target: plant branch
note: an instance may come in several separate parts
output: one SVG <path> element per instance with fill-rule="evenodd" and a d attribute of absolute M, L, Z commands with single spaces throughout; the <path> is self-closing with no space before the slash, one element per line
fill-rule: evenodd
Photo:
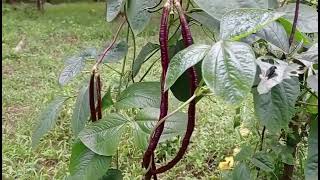
<path fill-rule="evenodd" d="M 95 71 L 96 70 L 103 60 L 108 51 L 112 48 L 116 41 L 119 35 L 122 28 L 126 21 L 125 19 L 120 25 L 113 39 L 113 40 L 110 45 L 106 48 L 102 54 L 99 59 L 93 67 L 92 71 Z"/>
<path fill-rule="evenodd" d="M 160 58 L 159 58 L 152 63 L 144 74 L 139 81 L 140 82 L 144 81 L 143 80 L 150 71 L 154 65 Z"/>
<path fill-rule="evenodd" d="M 291 46 L 291 44 L 292 44 L 296 29 L 298 18 L 299 14 L 299 10 L 300 0 L 296 0 L 295 14 L 294 17 L 293 24 L 289 40 L 289 46 Z"/>

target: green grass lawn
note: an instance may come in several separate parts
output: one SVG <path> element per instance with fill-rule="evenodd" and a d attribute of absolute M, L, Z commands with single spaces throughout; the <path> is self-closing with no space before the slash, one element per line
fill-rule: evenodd
<path fill-rule="evenodd" d="M 26 6 L 20 7 L 15 11 L 7 7 L 2 12 L 3 23 L 2 48 L 2 79 L 3 83 L 2 94 L 2 129 L 3 133 L 2 150 L 3 159 L 2 176 L 7 179 L 62 179 L 68 175 L 68 166 L 73 138 L 71 134 L 70 123 L 74 99 L 68 104 L 61 114 L 54 129 L 47 134 L 36 149 L 31 150 L 31 134 L 37 122 L 37 118 L 41 110 L 57 95 L 75 95 L 83 81 L 88 78 L 88 74 L 84 73 L 65 87 L 58 86 L 58 77 L 63 67 L 65 59 L 87 47 L 102 47 L 111 40 L 119 22 L 109 24 L 105 22 L 105 3 L 76 3 L 72 4 L 51 5 L 46 7 L 43 15 Z M 218 163 L 226 157 L 232 155 L 232 151 L 241 144 L 248 143 L 254 144 L 258 141 L 256 134 L 253 130 L 249 136 L 241 138 L 233 127 L 234 107 L 230 107 L 215 98 L 210 99 L 204 98 L 198 105 L 198 111 L 196 128 L 186 157 L 174 168 L 164 175 L 160 175 L 160 179 L 175 179 L 179 177 L 186 179 L 216 179 L 220 174 Z M 141 159 L 144 153 L 134 148 L 130 132 L 126 132 L 119 149 L 119 167 L 124 173 L 126 179 L 142 179 Z M 159 19 L 154 18 L 151 25 L 136 39 L 138 52 L 143 45 L 149 41 L 158 42 L 158 25 Z M 173 157 L 180 144 L 175 141 L 161 144 L 157 151 L 162 164 Z M 108 68 L 104 67 L 102 76 L 105 86 L 116 85 L 119 77 Z M 247 106 L 243 109 L 244 125 L 250 129 L 255 126 L 251 104 L 246 102 Z M 194 34 L 196 42 L 212 43 L 204 35 L 201 29 L 195 29 Z M 146 80 L 158 80 L 160 76 L 159 62 Z M 15 53 L 13 50 L 22 38 L 25 38 L 25 46 L 20 53 Z M 128 64 L 131 64 L 133 47 L 129 47 Z M 122 64 L 114 64 L 113 67 L 120 70 Z M 88 62 L 87 70 L 91 69 L 92 63 Z M 141 73 L 140 78 L 148 66 L 148 62 Z M 125 28 L 120 37 L 125 39 Z"/>

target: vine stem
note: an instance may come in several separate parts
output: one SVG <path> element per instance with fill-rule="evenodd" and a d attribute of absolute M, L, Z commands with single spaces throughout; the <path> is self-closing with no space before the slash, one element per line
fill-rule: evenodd
<path fill-rule="evenodd" d="M 292 28 L 289 40 L 289 46 L 291 46 L 291 44 L 292 44 L 296 29 L 298 18 L 299 14 L 299 10 L 300 0 L 296 0 L 296 4 L 295 11 L 294 19 Z"/>
<path fill-rule="evenodd" d="M 119 35 L 122 28 L 126 21 L 125 19 L 120 25 L 110 45 L 106 48 L 102 54 L 99 59 L 94 66 L 93 65 L 92 71 L 95 71 L 96 70 L 103 60 L 103 59 L 106 55 L 108 51 L 112 48 L 116 41 Z"/>
<path fill-rule="evenodd" d="M 139 81 L 140 82 L 144 81 L 143 80 L 150 71 L 154 65 L 159 59 L 159 58 L 152 63 L 144 74 Z"/>
<path fill-rule="evenodd" d="M 176 109 L 170 113 L 166 115 L 166 116 L 159 120 L 153 129 L 150 134 L 152 138 L 152 134 L 153 135 L 155 130 L 163 123 L 169 118 L 178 112 L 183 108 L 186 106 L 197 97 L 200 96 L 195 94 L 193 95 L 185 102 Z M 151 138 L 148 140 L 151 141 Z"/>

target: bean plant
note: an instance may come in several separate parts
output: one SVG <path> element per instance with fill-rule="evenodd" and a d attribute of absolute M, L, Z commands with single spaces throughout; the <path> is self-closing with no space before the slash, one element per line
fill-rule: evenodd
<path fill-rule="evenodd" d="M 145 152 L 141 156 L 141 164 L 144 169 L 141 173 L 145 179 L 158 179 L 158 175 L 169 171 L 182 159 L 187 152 L 197 120 L 197 103 L 203 99 L 213 96 L 233 106 L 236 112 L 240 114 L 242 102 L 252 96 L 260 141 L 254 146 L 242 146 L 240 151 L 235 157 L 235 166 L 220 178 L 225 179 L 292 179 L 295 167 L 299 166 L 304 172 L 304 179 L 313 180 L 318 178 L 318 54 L 318 17 L 316 9 L 309 2 L 299 0 L 280 3 L 276 0 L 116 0 L 106 0 L 106 22 L 120 24 L 106 48 L 101 52 L 94 48 L 88 48 L 67 59 L 58 81 L 62 87 L 86 70 L 87 79 L 76 95 L 71 97 L 57 96 L 40 115 L 39 122 L 32 137 L 32 146 L 36 147 L 43 135 L 53 128 L 64 104 L 72 98 L 76 98 L 71 119 L 71 126 L 74 138 L 69 169 L 70 179 L 123 179 L 121 169 L 112 167 L 112 162 L 118 162 L 118 147 L 122 136 L 127 128 L 131 129 L 135 146 Z M 149 24 L 150 19 L 161 14 L 159 28 L 159 43 L 147 42 L 137 54 L 135 39 Z M 155 151 L 158 144 L 180 136 L 180 146 L 173 159 L 163 163 L 158 163 Z M 208 39 L 213 41 L 209 44 L 199 43 L 199 39 L 194 39 L 190 25 L 204 27 Z M 110 82 L 110 77 L 102 77 L 103 67 L 120 74 L 118 83 L 106 88 L 102 88 L 106 82 Z M 145 81 L 152 67 L 161 69 L 159 81 Z M 155 60 L 144 74 L 137 79 L 141 67 L 145 67 L 147 61 L 158 54 L 162 57 Z M 169 112 L 170 93 L 182 103 L 178 108 Z M 128 63 L 128 40 L 132 40 L 133 63 Z M 299 158 L 303 151 L 301 147 L 307 147 L 306 160 Z M 113 63 L 122 63 L 121 72 L 113 68 Z M 120 40 L 120 35 L 126 33 L 126 40 Z M 92 68 L 85 70 L 86 64 L 93 64 Z M 159 60 L 162 67 L 154 67 Z M 187 112 L 182 111 L 186 106 Z"/>

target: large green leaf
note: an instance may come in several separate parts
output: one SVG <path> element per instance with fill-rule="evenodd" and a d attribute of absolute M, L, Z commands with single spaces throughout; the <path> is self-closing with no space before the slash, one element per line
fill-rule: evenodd
<path fill-rule="evenodd" d="M 191 97 L 190 92 L 189 72 L 184 72 L 175 82 L 171 87 L 170 89 L 174 96 L 180 101 L 184 102 L 188 100 Z M 182 40 L 177 40 L 174 45 L 169 46 L 169 59 L 172 59 L 176 54 L 186 48 L 185 47 L 183 40 L 181 39 Z M 201 68 L 201 62 L 200 62 L 195 65 L 198 81 L 199 83 L 202 79 Z M 181 91 L 181 89 L 184 89 L 184 91 Z"/>
<path fill-rule="evenodd" d="M 210 15 L 203 11 L 195 11 L 197 12 L 193 12 L 186 14 L 189 16 L 193 19 L 197 21 L 207 28 L 211 31 L 217 33 L 221 32 L 220 31 L 220 21 L 210 16 Z"/>
<path fill-rule="evenodd" d="M 66 84 L 73 78 L 78 74 L 79 74 L 82 69 L 83 69 L 85 64 L 84 61 L 85 60 L 84 57 L 80 56 L 79 57 L 73 56 L 75 57 L 70 58 L 67 62 L 64 68 L 60 74 L 59 79 L 59 83 L 60 85 L 64 85 Z"/>
<path fill-rule="evenodd" d="M 223 18 L 224 14 L 231 10 L 241 8 L 259 8 L 266 5 L 265 2 L 261 3 L 261 0 L 213 0 L 215 1 L 209 0 L 194 0 L 195 3 L 202 9 L 210 15 L 215 18 L 219 20 L 220 20 Z"/>
<path fill-rule="evenodd" d="M 308 154 L 305 169 L 305 176 L 306 180 L 317 180 L 318 178 L 318 118 L 315 118 L 314 120 L 313 118 L 310 124 L 310 130 L 308 140 Z"/>
<path fill-rule="evenodd" d="M 121 42 L 114 44 L 112 48 L 107 52 L 103 60 L 103 63 L 114 63 L 119 61 L 125 57 L 127 53 L 128 49 L 128 45 L 125 41 L 121 41 Z"/>
<path fill-rule="evenodd" d="M 119 13 L 122 7 L 123 1 L 124 0 L 107 0 L 106 7 L 107 5 L 107 15 L 106 13 L 107 18 L 107 22 L 110 22 L 116 18 L 116 17 Z"/>
<path fill-rule="evenodd" d="M 153 130 L 159 119 L 160 111 L 160 109 L 156 108 L 144 108 L 135 116 L 135 120 L 133 125 L 135 141 L 137 143 L 138 147 L 144 150 L 146 147 L 151 131 Z M 160 142 L 162 142 L 173 137 L 180 135 L 184 135 L 187 125 L 187 118 L 188 120 L 187 114 L 182 112 L 178 112 L 166 120 L 165 127 L 160 139 Z"/>
<path fill-rule="evenodd" d="M 254 152 L 252 148 L 250 146 L 246 145 L 242 147 L 241 148 L 240 152 L 236 154 L 235 159 L 237 161 L 244 161 L 250 158 L 252 157 L 250 156 L 252 156 Z"/>
<path fill-rule="evenodd" d="M 286 129 L 288 126 L 288 124 L 295 112 L 295 103 L 300 91 L 299 83 L 297 78 L 290 79 L 285 79 L 279 84 L 273 87 L 269 93 L 259 95 L 256 88 L 253 88 L 253 93 L 255 114 L 261 122 L 270 132 L 275 133 L 279 132 L 282 128 Z"/>
<path fill-rule="evenodd" d="M 86 85 L 83 87 L 82 87 L 79 93 L 75 104 L 71 121 L 71 128 L 74 134 L 77 136 L 80 131 L 85 127 L 85 123 L 86 123 L 88 119 L 90 114 L 89 99 L 88 86 Z"/>
<path fill-rule="evenodd" d="M 184 102 L 188 100 L 192 95 L 190 92 L 190 79 L 189 72 L 187 71 L 185 71 L 175 82 L 170 88 L 171 91 L 176 98 L 180 101 Z M 196 71 L 198 83 L 202 80 L 202 76 L 201 67 L 202 61 L 201 61 L 195 65 L 194 66 Z M 200 99 L 201 97 L 196 98 L 196 101 Z M 184 89 L 182 92 L 181 89 Z"/>
<path fill-rule="evenodd" d="M 134 60 L 132 69 L 133 73 L 133 77 L 135 77 L 138 73 L 142 65 L 145 61 L 148 55 L 149 55 L 157 49 L 159 49 L 159 46 L 160 45 L 149 42 L 147 44 L 143 46 L 140 52 L 135 60 Z"/>
<path fill-rule="evenodd" d="M 220 35 L 221 39 L 225 39 L 240 40 L 240 39 L 258 31 L 264 27 L 268 24 L 276 20 L 285 14 L 280 12 L 275 12 L 262 9 L 236 9 L 234 10 L 228 11 L 223 17 L 221 20 L 220 27 Z"/>
<path fill-rule="evenodd" d="M 264 27 L 264 28 L 256 33 L 256 35 L 262 38 L 272 44 L 281 49 L 283 52 L 288 53 L 289 53 L 289 39 L 287 34 L 285 30 L 281 24 L 277 22 L 272 22 Z"/>
<path fill-rule="evenodd" d="M 310 45 L 310 39 L 304 34 L 297 29 L 296 30 L 294 35 L 294 39 L 298 42 L 304 41 L 303 42 L 303 44 L 306 45 Z M 292 23 L 286 19 L 284 18 L 280 18 L 279 17 L 278 22 L 280 22 L 286 31 L 288 35 L 290 35 L 292 30 Z"/>
<path fill-rule="evenodd" d="M 129 121 L 123 116 L 119 114 L 111 113 L 113 114 L 108 114 L 100 120 L 86 127 L 80 132 L 78 136 L 83 143 L 91 150 L 96 153 L 100 155 L 111 156 L 115 154 L 120 140 L 120 138 L 124 130 L 125 126 Z"/>
<path fill-rule="evenodd" d="M 220 41 L 215 44 L 211 48 L 204 59 L 202 65 L 202 72 L 203 78 L 205 82 L 212 91 L 217 95 L 221 97 L 228 102 L 233 103 L 237 103 L 241 101 L 250 91 L 252 85 L 255 77 L 256 69 L 255 60 L 255 56 L 253 51 L 250 46 L 245 43 L 240 42 L 224 41 Z"/>
<path fill-rule="evenodd" d="M 63 103 L 68 99 L 68 97 L 64 97 L 58 96 L 43 110 L 39 118 L 39 123 L 36 128 L 32 135 L 32 146 L 33 148 L 39 143 L 42 136 L 54 127 L 60 111 L 61 111 Z"/>
<path fill-rule="evenodd" d="M 300 54 L 295 54 L 292 56 L 296 59 L 304 61 L 309 61 L 314 63 L 318 63 L 318 43 L 316 43 L 310 47 L 307 51 Z"/>
<path fill-rule="evenodd" d="M 204 58 L 206 54 L 210 47 L 210 46 L 206 45 L 194 44 L 190 46 L 177 53 L 170 61 L 165 82 L 165 90 L 168 90 L 175 82 L 185 71 L 199 62 Z"/>
<path fill-rule="evenodd" d="M 128 1 L 128 8 L 127 10 L 128 20 L 133 31 L 135 35 L 137 35 L 142 32 L 148 23 L 149 23 L 151 15 L 147 10 L 148 7 L 152 7 L 156 5 L 158 1 L 159 0 L 132 0 Z"/>
<path fill-rule="evenodd" d="M 309 33 L 318 32 L 318 14 L 317 9 L 313 8 L 310 6 L 304 4 L 300 4 L 299 7 L 299 12 L 297 24 L 297 28 L 301 31 L 299 32 Z M 280 12 L 285 12 L 285 14 L 284 18 L 288 19 L 292 24 L 294 19 L 295 13 L 295 3 L 290 3 L 276 10 Z"/>
<path fill-rule="evenodd" d="M 126 89 L 122 91 L 117 102 L 115 103 L 115 107 L 124 109 L 127 108 L 137 108 L 154 107 L 158 108 L 160 105 L 160 83 L 158 82 L 138 82 L 131 85 Z"/>
<path fill-rule="evenodd" d="M 268 172 L 272 172 L 274 169 L 274 164 L 273 160 L 270 155 L 262 152 L 258 152 L 252 157 L 251 161 L 254 165 L 264 171 Z"/>
<path fill-rule="evenodd" d="M 70 162 L 69 168 L 70 174 L 70 179 L 79 180 L 97 180 L 101 178 L 106 172 L 107 170 L 110 166 L 112 161 L 112 157 L 110 156 L 102 156 L 95 153 L 86 147 L 82 142 L 78 140 L 79 141 L 75 142 L 72 148 L 72 152 Z"/>
<path fill-rule="evenodd" d="M 232 173 L 232 180 L 249 180 L 251 179 L 250 174 L 250 170 L 246 163 L 239 163 L 234 169 Z"/>
<path fill-rule="evenodd" d="M 107 172 L 100 180 L 122 180 L 123 178 L 122 172 L 120 170 L 116 169 L 109 169 Z"/>

